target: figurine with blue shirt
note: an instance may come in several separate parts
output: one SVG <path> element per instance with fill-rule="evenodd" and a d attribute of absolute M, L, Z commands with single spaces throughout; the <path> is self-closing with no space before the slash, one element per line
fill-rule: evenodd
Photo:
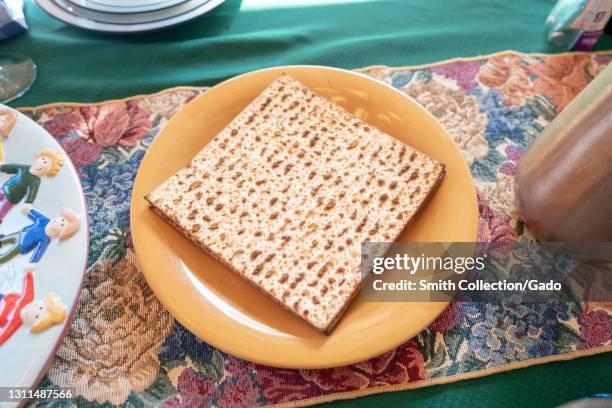
<path fill-rule="evenodd" d="M 23 211 L 30 219 L 32 223 L 26 226 L 19 231 L 9 234 L 0 234 L 0 264 L 4 264 L 18 255 L 32 253 L 30 260 L 25 269 L 29 271 L 34 270 L 36 265 L 40 260 L 53 239 L 57 238 L 62 241 L 70 237 L 78 230 L 80 223 L 78 216 L 72 211 L 68 209 L 62 209 L 60 216 L 51 219 L 38 211 L 28 206 L 24 206 Z"/>

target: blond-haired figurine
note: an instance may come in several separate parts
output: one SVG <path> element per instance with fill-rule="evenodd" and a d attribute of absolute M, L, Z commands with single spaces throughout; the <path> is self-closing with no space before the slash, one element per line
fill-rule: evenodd
<path fill-rule="evenodd" d="M 38 152 L 32 165 L 14 164 L 4 164 L 0 165 L 0 172 L 15 174 L 3 184 L 0 193 L 0 222 L 12 208 L 12 207 L 23 200 L 25 201 L 25 210 L 29 210 L 37 195 L 42 177 L 53 177 L 59 172 L 63 165 L 65 160 L 63 155 L 51 149 L 47 149 Z"/>
<path fill-rule="evenodd" d="M 56 325 L 64 321 L 67 313 L 66 308 L 54 294 L 50 293 L 42 300 L 35 301 L 27 305 L 21 310 L 20 315 L 23 322 L 31 326 L 30 331 L 32 333 L 39 333 L 54 325 Z"/>
<path fill-rule="evenodd" d="M 67 315 L 66 308 L 55 295 L 49 294 L 44 300 L 34 301 L 34 276 L 31 270 L 25 273 L 23 288 L 21 293 L 0 294 L 0 345 L 4 344 L 24 322 L 31 326 L 30 333 L 37 333 L 43 331 L 52 326 L 60 323 L 64 321 Z"/>
<path fill-rule="evenodd" d="M 31 207 L 26 214 L 33 222 L 25 227 L 21 230 L 10 234 L 0 235 L 0 264 L 6 263 L 17 255 L 33 252 L 29 262 L 24 269 L 29 271 L 34 270 L 36 265 L 42 257 L 52 239 L 57 238 L 61 241 L 66 239 L 73 235 L 78 229 L 80 225 L 80 221 L 77 215 L 72 211 L 68 209 L 62 209 L 60 216 L 51 219 Z"/>
<path fill-rule="evenodd" d="M 16 113 L 12 110 L 8 109 L 0 109 L 0 161 L 4 160 L 4 155 L 2 141 L 3 139 L 8 137 L 16 122 L 17 117 Z"/>

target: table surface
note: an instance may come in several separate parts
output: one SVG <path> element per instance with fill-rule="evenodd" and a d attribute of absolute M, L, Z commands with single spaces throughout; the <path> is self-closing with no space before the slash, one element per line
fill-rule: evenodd
<path fill-rule="evenodd" d="M 16 107 L 63 101 L 92 102 L 152 92 L 178 85 L 212 85 L 237 74 L 269 66 L 293 64 L 316 64 L 353 68 L 375 65 L 405 66 L 429 63 L 455 57 L 475 56 L 510 49 L 525 52 L 556 52 L 544 40 L 544 22 L 555 1 L 550 0 L 480 1 L 460 0 L 447 1 L 287 0 L 230 0 L 212 13 L 185 25 L 161 32 L 123 37 L 90 33 L 70 27 L 49 17 L 30 0 L 26 0 L 26 13 L 31 29 L 26 35 L 0 43 L 0 52 L 17 52 L 31 56 L 37 62 L 39 77 L 29 93 L 11 104 Z M 612 353 L 538 366 L 461 382 L 401 392 L 376 395 L 354 400 L 331 403 L 337 406 L 396 406 L 400 407 L 469 406 L 551 406 L 592 393 L 612 391 Z M 595 49 L 612 49 L 612 37 L 605 35 Z"/>

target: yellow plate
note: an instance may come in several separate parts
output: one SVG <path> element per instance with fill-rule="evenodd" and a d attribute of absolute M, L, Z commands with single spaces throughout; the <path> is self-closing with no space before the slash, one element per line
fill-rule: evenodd
<path fill-rule="evenodd" d="M 144 196 L 181 168 L 269 84 L 282 72 L 287 73 L 324 96 L 336 102 L 378 128 L 444 163 L 447 171 L 445 178 L 431 200 L 401 236 L 400 241 L 427 242 L 476 241 L 478 210 L 475 190 L 470 172 L 457 147 L 437 120 L 413 100 L 389 86 L 360 74 L 333 68 L 309 66 L 289 66 L 262 70 L 235 77 L 212 88 L 185 106 L 165 125 L 146 153 L 136 178 L 132 196 L 131 223 L 136 252 L 143 272 L 151 288 L 168 310 L 194 334 L 216 347 L 239 357 L 271 366 L 294 368 L 324 368 L 354 363 L 380 354 L 391 349 L 418 334 L 444 310 L 446 303 L 388 302 L 384 303 L 366 302 L 357 297 L 330 336 L 323 335 L 279 306 L 196 246 L 148 209 Z"/>

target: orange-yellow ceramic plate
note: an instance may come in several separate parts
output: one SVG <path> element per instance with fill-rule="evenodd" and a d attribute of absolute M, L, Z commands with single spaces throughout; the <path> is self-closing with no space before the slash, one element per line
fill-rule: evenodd
<path fill-rule="evenodd" d="M 152 144 L 144 158 L 136 178 L 132 199 L 131 222 L 136 252 L 144 274 L 151 288 L 168 310 L 193 333 L 218 348 L 242 358 L 268 365 L 291 368 L 322 368 L 349 364 L 375 356 L 395 347 L 419 333 L 445 309 L 447 303 L 388 302 L 384 303 L 366 302 L 357 297 L 330 336 L 323 335 L 279 306 L 196 246 L 148 209 L 144 196 L 181 168 L 274 79 L 284 71 L 324 96 L 336 102 L 378 128 L 444 163 L 447 171 L 445 178 L 431 200 L 401 236 L 400 241 L 433 242 L 476 241 L 478 211 L 475 190 L 470 173 L 459 151 L 444 129 L 435 118 L 414 101 L 391 87 L 360 74 L 333 68 L 309 66 L 291 66 L 267 69 L 238 76 L 215 86 L 188 104 L 167 123 Z"/>

